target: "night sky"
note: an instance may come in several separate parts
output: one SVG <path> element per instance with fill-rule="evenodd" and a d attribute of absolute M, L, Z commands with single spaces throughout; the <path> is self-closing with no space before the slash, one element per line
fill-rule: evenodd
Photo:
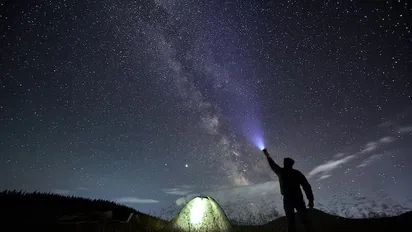
<path fill-rule="evenodd" d="M 141 211 L 161 214 L 165 208 L 181 207 L 195 195 L 209 194 L 225 207 L 243 207 L 251 212 L 264 211 L 264 207 L 281 207 L 277 178 L 270 169 L 256 142 L 261 138 L 275 160 L 281 163 L 286 156 L 296 159 L 295 167 L 307 175 L 315 193 L 315 208 L 342 207 L 344 203 L 360 197 L 412 207 L 412 38 L 412 4 L 404 0 L 336 1 L 221 1 L 150 0 L 130 1 L 51 1 L 4 1 L 0 7 L 0 189 L 11 189 L 48 192 L 111 200 L 132 206 Z"/>

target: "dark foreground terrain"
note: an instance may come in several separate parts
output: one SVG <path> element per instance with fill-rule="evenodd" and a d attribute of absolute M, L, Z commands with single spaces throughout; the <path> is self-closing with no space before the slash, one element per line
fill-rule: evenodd
<path fill-rule="evenodd" d="M 365 219 L 350 219 L 328 214 L 322 211 L 314 209 L 310 211 L 313 222 L 316 231 L 321 232 L 356 232 L 360 231 L 364 232 L 369 231 L 374 232 L 379 231 L 409 231 L 412 226 L 412 212 L 405 213 L 401 215 L 394 217 L 369 218 Z M 248 231 L 255 232 L 266 231 L 287 232 L 287 222 L 284 216 L 273 221 L 261 226 L 242 226 L 236 227 L 237 231 Z M 297 219 L 297 223 L 298 231 L 304 231 L 300 224 L 299 219 Z"/>
<path fill-rule="evenodd" d="M 34 193 L 27 193 L 12 191 L 5 191 L 0 193 L 0 221 L 3 228 L 12 228 L 13 231 L 26 231 L 28 226 L 31 230 L 40 229 L 43 231 L 76 231 L 99 232 L 116 231 L 120 232 L 149 231 L 162 231 L 162 229 L 168 222 L 164 220 L 141 213 L 132 208 L 108 201 L 100 200 L 92 200 L 83 198 L 63 196 L 54 194 Z M 386 217 L 362 219 L 350 219 L 328 214 L 319 210 L 313 209 L 310 212 L 316 231 L 344 232 L 367 231 L 411 231 L 412 225 L 412 211 L 395 217 Z M 270 231 L 287 232 L 287 226 L 286 219 L 282 217 L 264 225 L 258 226 L 234 226 L 234 231 L 249 231 L 253 232 L 264 231 Z M 298 227 L 298 231 L 303 231 L 299 222 L 297 217 Z"/>

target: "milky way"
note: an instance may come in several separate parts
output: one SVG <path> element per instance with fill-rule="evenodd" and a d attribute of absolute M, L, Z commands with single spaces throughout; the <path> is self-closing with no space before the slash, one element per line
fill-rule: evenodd
<path fill-rule="evenodd" d="M 8 2 L 1 6 L 0 69 L 0 189 L 34 190 L 112 200 L 132 206 L 141 211 L 161 214 L 166 207 L 179 207 L 196 195 L 209 194 L 226 208 L 241 206 L 254 213 L 266 207 L 280 207 L 277 181 L 256 144 L 260 137 L 274 158 L 281 163 L 285 156 L 294 158 L 298 169 L 307 175 L 313 187 L 317 206 L 324 209 L 341 208 L 360 197 L 411 206 L 410 168 L 412 147 L 411 20 L 412 6 L 405 1 L 272 1 L 225 1 L 144 0 L 140 1 L 105 1 L 101 2 L 43 1 L 39 4 Z"/>

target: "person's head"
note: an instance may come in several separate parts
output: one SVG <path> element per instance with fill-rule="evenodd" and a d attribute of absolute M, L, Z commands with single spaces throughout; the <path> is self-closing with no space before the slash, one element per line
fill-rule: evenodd
<path fill-rule="evenodd" d="M 295 162 L 292 158 L 286 157 L 288 158 L 284 158 L 284 168 L 292 168 Z"/>

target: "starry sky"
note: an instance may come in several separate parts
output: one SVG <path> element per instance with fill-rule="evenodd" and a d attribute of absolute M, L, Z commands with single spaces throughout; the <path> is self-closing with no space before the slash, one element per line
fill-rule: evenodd
<path fill-rule="evenodd" d="M 256 144 L 260 137 L 275 160 L 281 162 L 287 156 L 296 159 L 295 167 L 307 175 L 314 190 L 316 206 L 335 207 L 337 202 L 350 201 L 356 196 L 394 202 L 403 206 L 412 205 L 411 169 L 412 159 L 412 63 L 411 4 L 403 0 L 306 1 L 223 1 L 219 0 L 57 1 L 3 1 L 0 11 L 0 189 L 33 190 L 111 200 L 132 206 L 141 211 L 160 215 L 164 208 L 182 206 L 195 195 L 212 195 L 225 207 L 242 205 L 252 212 L 260 211 L 265 206 L 281 207 L 277 180 Z"/>

